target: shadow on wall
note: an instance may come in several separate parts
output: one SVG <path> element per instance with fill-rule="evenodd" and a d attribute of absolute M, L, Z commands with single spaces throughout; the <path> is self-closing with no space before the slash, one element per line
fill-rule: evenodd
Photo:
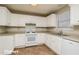
<path fill-rule="evenodd" d="M 4 26 L 0 26 L 0 33 L 6 33 L 8 31 L 5 29 L 8 29 Z"/>

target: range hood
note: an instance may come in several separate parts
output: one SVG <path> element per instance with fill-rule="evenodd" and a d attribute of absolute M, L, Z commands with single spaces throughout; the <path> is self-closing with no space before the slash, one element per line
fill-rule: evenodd
<path fill-rule="evenodd" d="M 36 32 L 36 24 L 31 23 L 27 23 L 25 24 L 26 32 L 27 33 Z"/>

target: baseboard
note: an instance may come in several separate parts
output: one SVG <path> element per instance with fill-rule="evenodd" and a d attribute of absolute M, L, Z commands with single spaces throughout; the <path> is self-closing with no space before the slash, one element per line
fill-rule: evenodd
<path fill-rule="evenodd" d="M 26 46 L 28 45 L 22 45 L 14 47 L 16 48 L 22 48 L 31 47 L 41 45 L 43 45 L 43 43 L 39 43 L 41 44 L 30 45 Z"/>
<path fill-rule="evenodd" d="M 15 48 L 22 48 L 27 47 L 25 45 L 21 45 L 19 46 L 15 46 Z"/>

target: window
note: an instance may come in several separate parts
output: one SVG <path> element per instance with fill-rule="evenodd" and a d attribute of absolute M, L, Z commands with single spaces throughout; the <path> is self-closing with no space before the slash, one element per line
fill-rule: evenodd
<path fill-rule="evenodd" d="M 58 27 L 61 28 L 69 28 L 70 26 L 70 11 L 69 7 L 64 7 L 64 8 L 58 11 L 57 14 Z"/>

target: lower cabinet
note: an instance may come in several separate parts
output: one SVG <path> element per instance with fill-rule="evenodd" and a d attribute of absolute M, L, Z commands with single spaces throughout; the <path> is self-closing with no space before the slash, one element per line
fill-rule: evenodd
<path fill-rule="evenodd" d="M 61 55 L 79 55 L 79 43 L 78 42 L 70 41 L 70 39 L 66 39 L 62 37 L 57 36 L 49 34 L 47 34 L 48 38 L 45 40 L 45 44 L 52 50 L 58 54 Z"/>
<path fill-rule="evenodd" d="M 78 54 L 79 56 L 79 43 L 71 41 L 69 40 L 71 39 L 66 39 L 62 37 L 49 34 L 41 33 L 37 33 L 36 36 L 36 40 L 37 41 L 28 43 L 27 40 L 27 36 L 24 35 L 26 34 L 16 34 L 14 38 L 15 40 L 15 47 L 22 47 L 20 48 L 25 47 L 36 45 L 43 44 L 45 43 L 49 48 L 55 52 L 60 55 L 77 55 Z M 0 42 L 0 44 L 1 44 L 1 43 Z"/>
<path fill-rule="evenodd" d="M 15 34 L 14 41 L 15 39 L 15 46 L 16 48 L 21 47 L 25 47 L 25 34 Z"/>
<path fill-rule="evenodd" d="M 35 37 L 35 41 L 30 41 L 29 43 L 27 39 L 28 37 L 24 34 L 16 34 L 14 38 L 16 39 L 14 39 L 15 41 L 15 47 L 18 48 L 26 47 L 36 45 L 43 44 L 45 39 L 45 34 L 41 33 L 36 33 Z"/>
<path fill-rule="evenodd" d="M 3 36 L 5 35 L 1 36 L 0 37 L 0 52 L 1 56 L 3 54 L 11 54 L 13 52 L 14 46 L 14 41 L 13 36 L 9 35 Z"/>
<path fill-rule="evenodd" d="M 75 42 L 65 39 L 63 39 L 62 42 L 62 50 L 61 51 L 62 55 L 79 55 L 79 43 Z"/>
<path fill-rule="evenodd" d="M 61 38 L 50 34 L 48 34 L 48 38 L 45 42 L 46 45 L 52 50 L 58 54 L 61 54 Z"/>
<path fill-rule="evenodd" d="M 38 44 L 44 44 L 46 39 L 47 39 L 47 35 L 43 33 L 38 33 L 36 37 Z"/>
<path fill-rule="evenodd" d="M 53 51 L 54 51 L 58 54 L 61 54 L 61 42 L 62 38 L 57 36 L 52 36 L 52 40 L 53 38 L 54 42 L 53 41 L 54 45 L 53 43 L 54 49 L 52 47 Z"/>

